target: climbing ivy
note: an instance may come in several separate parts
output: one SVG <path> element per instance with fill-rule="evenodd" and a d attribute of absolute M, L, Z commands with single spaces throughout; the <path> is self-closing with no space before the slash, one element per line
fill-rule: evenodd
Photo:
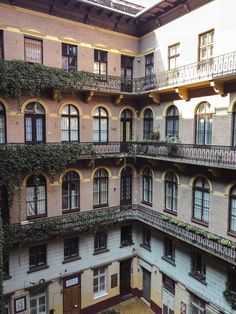
<path fill-rule="evenodd" d="M 86 85 L 91 86 L 95 79 L 94 75 L 90 73 L 82 71 L 64 71 L 66 70 L 46 66 L 42 64 L 31 64 L 24 61 L 14 60 L 8 61 L 0 60 L 0 92 L 2 96 L 19 99 L 24 93 L 34 97 L 39 96 L 41 92 L 50 91 L 54 90 L 58 92 L 62 92 L 66 90 L 78 90 Z"/>

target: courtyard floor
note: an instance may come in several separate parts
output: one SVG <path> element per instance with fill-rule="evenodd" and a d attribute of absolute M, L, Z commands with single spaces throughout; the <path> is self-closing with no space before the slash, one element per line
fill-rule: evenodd
<path fill-rule="evenodd" d="M 114 309 L 115 309 L 121 313 L 119 314 L 154 314 L 155 312 L 150 309 L 146 304 L 137 298 L 133 298 L 129 299 L 112 307 Z"/>

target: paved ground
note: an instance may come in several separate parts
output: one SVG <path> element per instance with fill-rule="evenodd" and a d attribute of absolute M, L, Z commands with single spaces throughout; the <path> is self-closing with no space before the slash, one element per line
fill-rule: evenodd
<path fill-rule="evenodd" d="M 131 298 L 117 305 L 112 307 L 113 308 L 120 312 L 120 314 L 154 314 L 154 312 L 143 302 L 136 298 Z"/>

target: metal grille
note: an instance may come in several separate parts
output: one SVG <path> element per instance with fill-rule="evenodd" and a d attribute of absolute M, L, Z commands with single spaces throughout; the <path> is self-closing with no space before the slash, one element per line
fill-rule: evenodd
<path fill-rule="evenodd" d="M 205 314 L 205 302 L 200 299 L 197 297 L 192 295 L 191 299 L 191 303 L 190 314 Z"/>
<path fill-rule="evenodd" d="M 175 293 L 175 286 L 173 281 L 167 277 L 165 276 L 163 279 L 163 289 L 162 293 L 163 303 L 163 314 L 174 314 Z M 170 285 L 165 282 L 170 282 Z"/>
<path fill-rule="evenodd" d="M 143 296 L 146 300 L 150 301 L 151 297 L 151 273 L 148 271 L 144 269 L 143 270 Z"/>

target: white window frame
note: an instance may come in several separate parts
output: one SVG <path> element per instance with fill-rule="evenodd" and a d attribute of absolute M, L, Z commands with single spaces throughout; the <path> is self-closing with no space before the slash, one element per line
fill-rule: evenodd
<path fill-rule="evenodd" d="M 38 311 L 35 313 L 39 314 L 41 314 L 44 312 L 40 311 L 39 299 L 42 297 L 46 298 L 45 299 L 45 314 L 47 313 L 47 290 L 45 289 L 44 291 L 38 294 L 30 296 L 30 309 L 30 314 L 32 313 L 31 311 L 34 310 Z M 36 307 L 31 308 L 31 301 L 36 299 Z"/>
<path fill-rule="evenodd" d="M 93 272 L 93 293 L 94 299 L 99 298 L 103 296 L 108 294 L 107 291 L 107 269 L 104 267 L 99 267 L 101 268 L 94 269 Z M 97 283 L 94 282 L 97 281 Z"/>

